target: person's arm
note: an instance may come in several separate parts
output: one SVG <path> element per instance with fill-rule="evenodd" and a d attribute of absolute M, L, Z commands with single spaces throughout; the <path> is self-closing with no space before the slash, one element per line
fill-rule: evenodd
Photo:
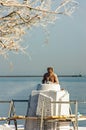
<path fill-rule="evenodd" d="M 54 74 L 55 78 L 55 83 L 59 84 L 59 82 L 58 78 L 56 74 Z"/>
<path fill-rule="evenodd" d="M 42 82 L 44 84 L 46 80 L 45 76 L 46 77 L 45 75 L 47 74 L 44 74 Z"/>

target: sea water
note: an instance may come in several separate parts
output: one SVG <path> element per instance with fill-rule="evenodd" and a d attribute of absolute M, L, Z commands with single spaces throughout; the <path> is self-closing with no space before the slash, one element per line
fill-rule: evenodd
<path fill-rule="evenodd" d="M 0 80 L 0 101 L 4 101 L 17 100 L 28 100 L 31 92 L 32 90 L 36 89 L 37 84 L 40 84 L 42 79 L 42 77 L 1 77 Z M 82 103 L 83 101 L 86 102 L 86 77 L 59 77 L 59 81 L 60 81 L 61 88 L 66 89 L 70 94 L 70 99 L 73 100 L 77 100 L 79 101 L 78 108 L 78 112 L 79 114 L 83 114 L 86 115 L 86 106 L 85 102 L 84 104 Z M 27 107 L 28 103 L 26 102 L 16 102 L 14 103 L 15 107 L 15 111 L 17 115 L 26 115 L 27 109 Z M 7 117 L 9 112 L 10 104 L 8 103 L 4 103 L 0 102 L 0 117 Z M 83 121 L 79 123 L 79 125 L 84 126 L 86 126 L 86 121 Z M 24 123 L 24 120 L 23 122 L 21 121 L 17 121 L 20 123 Z M 0 122 L 1 124 L 5 122 Z"/>

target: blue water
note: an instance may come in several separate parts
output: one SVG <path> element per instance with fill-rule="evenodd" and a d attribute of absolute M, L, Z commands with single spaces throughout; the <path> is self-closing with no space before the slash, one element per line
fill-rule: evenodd
<path fill-rule="evenodd" d="M 36 85 L 40 83 L 41 83 L 42 78 L 40 77 L 18 77 L 12 78 L 14 77 L 10 77 L 8 78 L 0 78 L 0 101 L 3 100 L 13 100 L 11 99 L 16 100 L 16 99 L 23 100 L 28 100 L 30 94 L 33 89 L 36 89 Z M 70 95 L 70 98 L 71 100 L 86 101 L 86 77 L 59 77 L 59 81 L 60 81 L 61 88 L 63 88 L 69 91 Z M 26 115 L 27 107 L 27 102 L 21 103 L 17 102 L 19 103 L 15 103 L 15 108 L 17 116 L 18 115 Z M 9 103 L 3 103 L 5 104 L 0 103 L 0 117 L 3 116 L 7 116 L 9 111 Z M 86 104 L 83 104 L 79 103 L 79 107 L 78 110 L 81 114 L 85 114 L 86 116 Z M 82 125 L 86 126 L 86 122 L 85 121 L 78 124 Z"/>

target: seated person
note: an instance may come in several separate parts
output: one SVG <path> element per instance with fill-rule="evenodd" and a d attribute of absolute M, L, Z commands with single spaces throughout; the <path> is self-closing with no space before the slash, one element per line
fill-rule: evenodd
<path fill-rule="evenodd" d="M 52 67 L 48 67 L 47 69 L 47 73 L 44 74 L 43 78 L 42 83 L 51 83 L 49 82 L 54 83 L 60 84 L 59 83 L 58 78 L 56 74 L 55 75 L 54 71 Z"/>

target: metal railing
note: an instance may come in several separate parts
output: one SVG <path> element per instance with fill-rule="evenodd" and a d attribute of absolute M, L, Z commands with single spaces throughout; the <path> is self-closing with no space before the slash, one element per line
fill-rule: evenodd
<path fill-rule="evenodd" d="M 15 103 L 16 102 L 28 102 L 28 100 L 14 100 L 8 101 L 4 100 L 6 101 L 0 101 L 0 103 L 6 103 L 4 104 L 8 103 L 9 104 L 9 108 L 8 115 L 6 118 L 1 118 L 0 121 L 6 121 L 7 125 L 8 123 L 9 125 L 11 120 L 9 119 L 13 116 L 16 116 Z M 14 119 L 15 130 L 17 130 L 17 121 L 14 117 L 13 121 Z"/>
<path fill-rule="evenodd" d="M 71 119 L 71 121 L 73 125 L 74 130 L 78 130 L 78 105 L 79 103 L 83 103 L 86 104 L 86 102 L 84 101 L 71 100 L 69 101 L 52 101 L 51 104 L 69 104 L 71 107 L 71 104 L 74 104 L 74 113 L 72 113 L 72 111 L 70 107 L 68 108 L 70 108 L 69 111 L 70 115 L 72 114 L 76 115 L 74 116 L 75 120 L 73 122 Z M 20 103 L 24 102 L 28 103 L 28 100 L 13 100 L 9 101 L 0 101 L 0 103 L 8 103 L 9 105 L 8 117 L 5 119 L 1 119 L 7 121 L 7 122 L 9 125 L 11 120 L 10 119 L 11 117 L 16 115 L 15 104 L 15 102 L 22 102 Z M 40 121 L 40 130 L 42 130 L 43 124 L 43 122 L 45 119 L 43 114 L 45 101 L 43 101 L 42 113 L 40 119 L 41 123 Z M 12 119 L 14 120 L 15 130 L 17 130 L 17 119 L 16 118 Z M 25 120 L 27 119 L 25 118 L 24 118 Z"/>
<path fill-rule="evenodd" d="M 75 112 L 74 113 L 75 117 L 75 121 L 73 122 L 71 121 L 73 125 L 74 129 L 74 130 L 78 130 L 78 113 L 77 115 L 78 111 L 78 101 L 76 100 L 71 100 L 69 101 L 53 101 L 50 103 L 59 104 L 70 104 L 68 105 L 74 104 L 75 106 Z M 69 106 L 69 110 L 70 116 L 72 113 L 71 106 L 70 108 Z"/>

